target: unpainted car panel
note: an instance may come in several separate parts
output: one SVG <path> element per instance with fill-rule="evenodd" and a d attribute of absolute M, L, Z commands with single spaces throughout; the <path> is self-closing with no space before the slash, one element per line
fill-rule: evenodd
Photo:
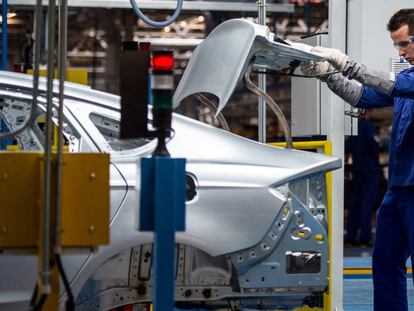
<path fill-rule="evenodd" d="M 319 61 L 323 59 L 315 55 L 297 48 L 286 43 L 277 42 L 267 26 L 259 25 L 243 19 L 233 19 L 219 24 L 194 51 L 181 80 L 174 95 L 173 101 L 175 108 L 187 97 L 196 93 L 208 93 L 217 96 L 219 102 L 218 113 L 224 108 L 234 90 L 236 85 L 242 78 L 250 63 L 262 67 L 274 68 L 279 70 L 289 68 L 293 61 Z"/>
<path fill-rule="evenodd" d="M 173 121 L 174 135 L 167 145 L 173 156 L 187 158 L 186 172 L 194 179 L 196 195 L 186 203 L 186 231 L 177 234 L 177 260 L 183 257 L 183 267 L 177 267 L 176 290 L 176 301 L 186 307 L 207 301 L 212 306 L 222 306 L 228 299 L 243 302 L 246 307 L 259 297 L 264 297 L 263 306 L 299 306 L 315 290 L 322 293 L 327 284 L 326 188 L 312 186 L 324 183 L 323 174 L 341 166 L 340 159 L 313 153 L 266 146 L 178 115 L 174 115 Z M 104 135 L 119 126 L 119 97 L 105 94 L 84 88 L 82 94 L 83 100 L 72 94 L 65 99 L 65 135 L 70 142 L 71 152 L 91 151 L 111 153 L 110 183 L 111 187 L 111 245 L 98 248 L 96 252 L 64 256 L 64 265 L 80 310 L 110 308 L 127 303 L 126 293 L 132 290 L 135 294 L 129 296 L 129 303 L 139 303 L 151 299 L 152 279 L 138 278 L 133 259 L 145 262 L 143 248 L 150 248 L 154 235 L 137 231 L 139 192 L 139 162 L 141 157 L 148 156 L 155 147 L 155 141 L 136 142 L 138 147 L 122 149 L 122 143 Z M 30 77 L 0 72 L 0 97 L 20 103 L 30 98 Z M 35 272 L 22 286 L 20 276 L 12 272 L 19 267 L 7 256 L 0 256 L 0 291 L 19 288 L 29 293 L 35 282 Z M 318 273 L 313 271 L 303 278 L 286 272 L 286 260 L 288 252 L 301 253 L 304 259 L 318 255 Z M 7 121 L 15 127 L 19 115 L 10 105 L 2 108 L 11 117 Z M 326 238 L 324 242 L 318 242 L 313 238 L 316 233 Z M 141 285 L 147 289 L 145 294 L 137 294 Z M 217 295 L 204 295 L 202 290 L 211 291 Z M 274 278 L 267 278 L 269 271 L 274 273 Z M 105 134 L 99 122 L 105 123 Z M 40 135 L 29 129 L 29 135 Z M 310 234 L 299 238 L 299 233 Z M 41 99 L 38 109 L 43 110 Z M 191 288 L 193 295 L 187 296 Z M 38 141 L 35 146 L 42 148 Z"/>

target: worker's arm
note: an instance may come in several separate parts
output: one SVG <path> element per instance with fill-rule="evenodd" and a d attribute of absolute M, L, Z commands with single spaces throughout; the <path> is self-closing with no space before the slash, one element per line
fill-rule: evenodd
<path fill-rule="evenodd" d="M 392 95 L 396 82 L 395 73 L 389 73 L 373 70 L 368 68 L 364 65 L 352 60 L 348 61 L 342 72 L 342 74 L 350 79 L 353 79 L 380 92 L 388 95 Z"/>
<path fill-rule="evenodd" d="M 393 105 L 393 99 L 392 97 L 377 91 L 370 87 L 364 86 L 359 82 L 354 80 L 351 80 L 339 73 L 333 74 L 326 74 L 333 71 L 333 68 L 326 62 L 319 62 L 317 63 L 309 62 L 301 64 L 301 69 L 304 74 L 311 76 L 319 76 L 322 82 L 326 82 L 330 90 L 343 99 L 351 105 L 360 108 L 373 108 L 391 106 Z"/>
<path fill-rule="evenodd" d="M 346 77 L 352 80 L 355 80 L 380 92 L 388 95 L 399 96 L 394 94 L 394 91 L 396 83 L 396 79 L 394 74 L 375 70 L 368 68 L 364 65 L 349 59 L 347 55 L 337 49 L 321 47 L 322 46 L 317 46 L 312 48 L 311 52 L 325 58 L 332 66 Z"/>
<path fill-rule="evenodd" d="M 395 103 L 393 97 L 377 91 L 374 89 L 370 87 L 366 86 L 364 86 L 362 92 L 362 94 L 359 100 L 355 105 L 355 107 L 360 108 L 379 108 L 384 107 L 391 106 Z"/>
<path fill-rule="evenodd" d="M 360 100 L 363 93 L 363 86 L 356 81 L 350 80 L 345 77 L 342 74 L 338 73 L 336 74 L 329 75 L 321 78 L 321 81 L 326 82 L 330 90 L 351 105 L 355 107 Z"/>
<path fill-rule="evenodd" d="M 355 80 L 351 80 L 345 77 L 338 73 L 321 79 L 321 80 L 326 82 L 330 90 L 336 94 L 350 104 L 355 107 L 360 108 L 377 108 L 391 106 L 393 105 L 393 99 L 392 97 L 377 91 L 371 87 L 365 86 Z"/>

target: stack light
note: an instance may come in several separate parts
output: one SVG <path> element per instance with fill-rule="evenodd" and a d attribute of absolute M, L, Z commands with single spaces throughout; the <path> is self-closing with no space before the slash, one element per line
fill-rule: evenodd
<path fill-rule="evenodd" d="M 171 131 L 172 105 L 172 99 L 174 88 L 174 77 L 173 72 L 174 66 L 173 51 L 152 51 L 152 71 L 151 84 L 153 108 L 153 125 L 157 132 L 158 144 L 156 149 L 153 155 L 156 156 L 169 156 L 166 146 L 165 138 L 170 137 Z"/>

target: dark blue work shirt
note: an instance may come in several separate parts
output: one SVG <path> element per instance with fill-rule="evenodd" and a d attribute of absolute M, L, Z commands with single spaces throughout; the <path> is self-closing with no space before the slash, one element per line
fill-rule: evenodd
<path fill-rule="evenodd" d="M 394 87 L 389 95 L 378 92 L 369 87 L 364 86 L 363 93 L 356 107 L 365 108 L 376 108 L 380 107 L 393 106 L 393 121 L 391 138 L 390 143 L 389 168 L 388 177 L 389 175 L 389 184 L 393 186 L 405 186 L 414 185 L 414 68 L 409 68 L 397 75 Z"/>

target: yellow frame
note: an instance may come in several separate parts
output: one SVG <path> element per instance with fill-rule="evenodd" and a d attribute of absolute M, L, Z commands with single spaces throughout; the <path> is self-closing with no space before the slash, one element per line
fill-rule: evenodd
<path fill-rule="evenodd" d="M 293 142 L 293 148 L 303 150 L 315 149 L 320 149 L 324 155 L 332 155 L 332 141 L 325 141 L 315 141 Z M 331 223 L 332 215 L 332 173 L 328 172 L 326 175 L 327 199 L 328 217 L 328 233 L 332 231 Z M 298 311 L 316 311 L 321 310 L 326 311 L 330 311 L 330 296 L 329 289 L 332 288 L 331 265 L 331 261 L 330 259 L 328 270 L 329 279 L 328 284 L 328 291 L 324 297 L 324 308 L 311 308 L 305 307 L 294 310 Z M 329 258 L 332 258 L 332 251 L 331 244 L 332 246 L 331 234 L 328 234 L 329 252 Z M 287 143 L 268 143 L 272 146 L 282 147 L 286 147 Z"/>

